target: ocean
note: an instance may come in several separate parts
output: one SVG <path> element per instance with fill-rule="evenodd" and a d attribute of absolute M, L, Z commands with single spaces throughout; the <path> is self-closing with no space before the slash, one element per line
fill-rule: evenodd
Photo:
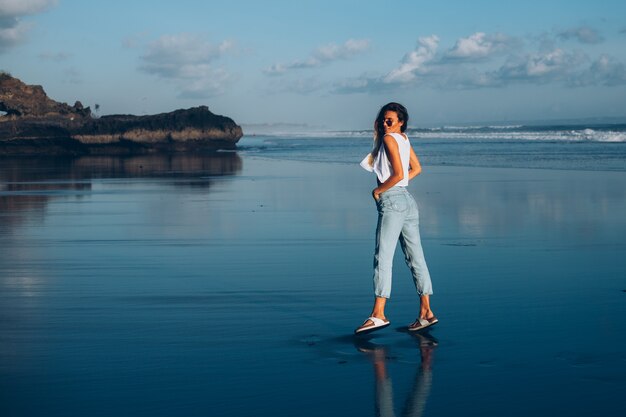
<path fill-rule="evenodd" d="M 625 413 L 623 394 L 626 390 L 626 150 L 624 126 L 541 127 L 489 126 L 408 130 L 425 170 L 408 185 L 419 205 L 421 238 L 435 289 L 430 303 L 440 322 L 428 332 L 408 334 L 405 327 L 418 315 L 418 299 L 400 249 L 395 254 L 392 296 L 385 311 L 392 325 L 367 337 L 354 338 L 352 331 L 370 315 L 372 300 L 372 263 L 377 214 L 371 194 L 376 178 L 357 164 L 371 147 L 371 131 L 245 135 L 237 150 L 212 154 L 12 158 L 0 158 L 0 417 L 107 417 L 113 415 L 143 417 L 348 416 L 585 416 L 622 417 Z"/>
<path fill-rule="evenodd" d="M 525 126 L 521 125 L 503 126 L 476 126 L 428 128 L 423 129 L 409 128 L 406 132 L 412 140 L 412 144 L 423 165 L 438 165 L 486 167 L 500 167 L 598 171 L 626 171 L 626 124 L 598 125 L 591 124 L 578 126 Z M 326 162 L 350 163 L 359 162 L 368 151 L 372 143 L 372 130 L 367 130 L 345 131 L 278 132 L 269 135 L 247 135 L 240 142 L 240 152 L 244 154 L 257 154 L 272 158 Z"/>

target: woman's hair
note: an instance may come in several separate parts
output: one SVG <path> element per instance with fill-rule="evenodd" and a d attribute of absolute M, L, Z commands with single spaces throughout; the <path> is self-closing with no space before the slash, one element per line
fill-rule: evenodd
<path fill-rule="evenodd" d="M 401 127 L 401 132 L 404 132 L 407 128 L 409 117 L 407 109 L 402 105 L 394 101 L 383 106 L 380 110 L 375 120 L 374 127 L 374 145 L 371 154 L 374 159 L 378 153 L 385 134 L 384 125 L 384 116 L 387 111 L 392 111 L 396 113 L 399 121 L 403 123 Z"/>

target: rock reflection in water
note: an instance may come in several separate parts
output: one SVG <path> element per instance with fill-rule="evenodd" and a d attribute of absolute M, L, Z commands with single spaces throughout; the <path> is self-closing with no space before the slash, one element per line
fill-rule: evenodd
<path fill-rule="evenodd" d="M 41 157 L 20 157 L 0 158 L 0 226 L 21 223 L 26 215 L 32 216 L 33 212 L 42 211 L 50 200 L 56 197 L 80 194 L 91 192 L 93 179 L 153 178 L 184 178 L 184 181 L 175 181 L 171 184 L 176 187 L 186 186 L 208 188 L 211 184 L 210 177 L 236 175 L 242 170 L 242 159 L 235 152 L 218 152 L 220 153 L 191 155 L 185 154 L 169 154 L 147 155 L 128 157 L 90 156 L 75 158 Z"/>
<path fill-rule="evenodd" d="M 174 176 L 184 174 L 217 176 L 222 175 L 234 175 L 241 171 L 242 165 L 241 159 L 235 152 L 222 152 L 205 155 L 171 154 L 146 155 L 129 157 L 89 156 L 76 158 L 26 157 L 0 158 L 0 186 L 3 191 L 17 183 L 61 180 L 65 181 L 88 180 L 94 178 L 129 178 L 161 176 Z"/>

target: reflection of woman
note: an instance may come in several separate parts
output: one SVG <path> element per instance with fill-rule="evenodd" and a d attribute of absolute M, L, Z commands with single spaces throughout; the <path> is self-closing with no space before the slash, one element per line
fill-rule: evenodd
<path fill-rule="evenodd" d="M 412 388 L 406 401 L 402 415 L 409 417 L 418 417 L 423 415 L 432 386 L 432 373 L 434 349 L 437 345 L 437 341 L 425 331 L 424 334 L 416 334 L 419 345 L 421 360 L 420 366 L 417 370 Z M 386 362 L 388 357 L 388 352 L 386 346 L 376 345 L 357 337 L 355 344 L 358 350 L 368 355 L 374 367 L 375 385 L 375 408 L 377 417 L 395 417 L 392 380 L 387 370 Z"/>
<path fill-rule="evenodd" d="M 397 103 L 389 103 L 381 108 L 375 121 L 375 142 L 373 152 L 361 163 L 363 167 L 377 174 L 378 184 L 372 193 L 377 205 L 378 213 L 378 224 L 376 234 L 376 246 L 374 260 L 374 281 L 375 299 L 371 315 L 354 333 L 364 333 L 385 327 L 390 324 L 384 313 L 386 302 L 390 296 L 392 276 L 392 264 L 396 245 L 399 240 L 414 281 L 420 300 L 420 312 L 416 320 L 408 326 L 408 331 L 418 331 L 439 322 L 430 308 L 429 297 L 432 293 L 432 284 L 424 256 L 419 233 L 419 218 L 417 204 L 406 188 L 411 180 L 421 172 L 421 166 L 405 132 L 408 121 L 408 113 L 405 107 Z"/>

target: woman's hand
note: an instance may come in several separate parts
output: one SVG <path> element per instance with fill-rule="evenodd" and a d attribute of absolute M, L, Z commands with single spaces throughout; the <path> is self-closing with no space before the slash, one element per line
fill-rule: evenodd
<path fill-rule="evenodd" d="M 378 188 L 377 188 L 372 191 L 372 195 L 375 201 L 378 201 L 380 198 L 380 192 L 378 192 Z"/>

